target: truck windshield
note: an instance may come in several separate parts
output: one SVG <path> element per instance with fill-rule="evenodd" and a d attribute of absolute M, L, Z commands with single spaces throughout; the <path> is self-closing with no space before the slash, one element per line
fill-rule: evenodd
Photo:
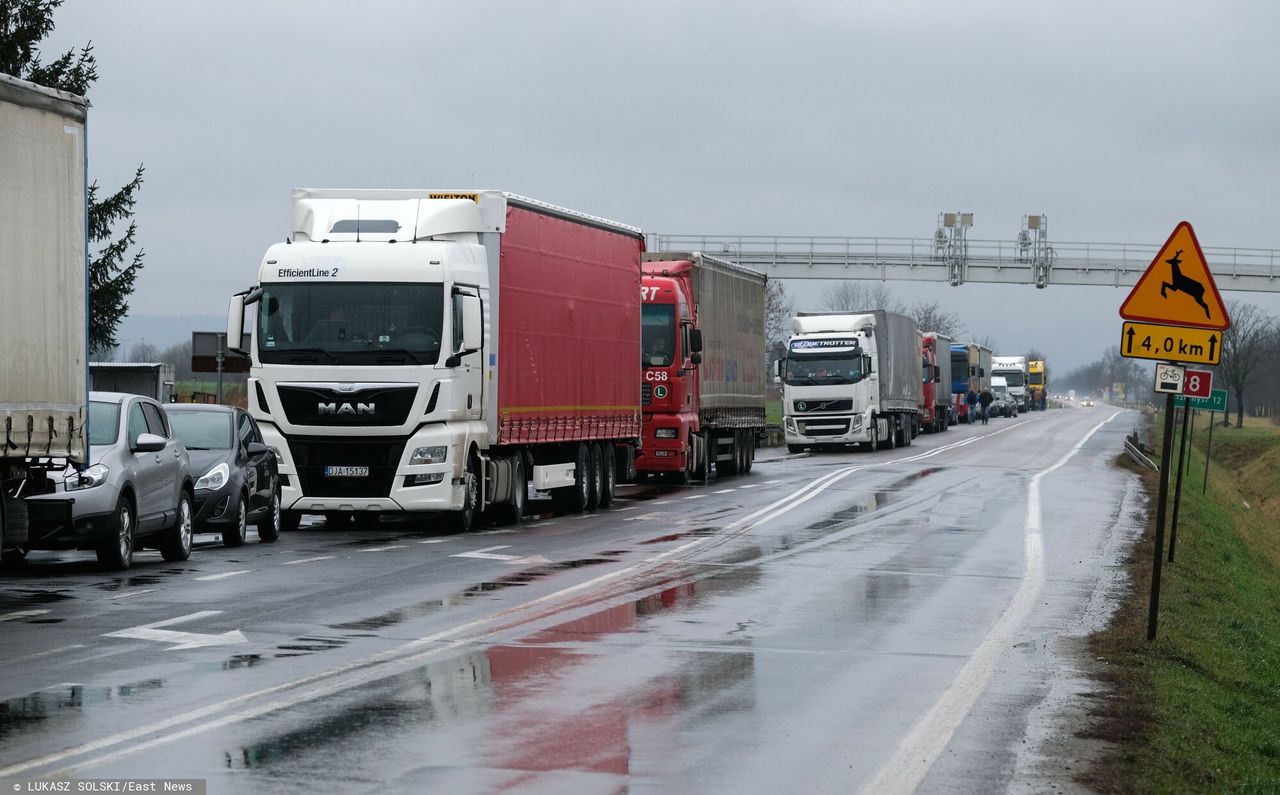
<path fill-rule="evenodd" d="M 952 392 L 963 392 L 968 389 L 969 367 L 969 361 L 968 350 L 951 352 Z"/>
<path fill-rule="evenodd" d="M 445 292 L 442 284 L 376 283 L 285 283 L 265 285 L 259 305 L 258 352 L 261 362 L 280 364 L 435 364 L 440 356 Z"/>
<path fill-rule="evenodd" d="M 642 310 L 642 369 L 648 367 L 666 367 L 672 365 L 675 335 L 675 306 L 670 304 L 644 304 Z"/>
<path fill-rule="evenodd" d="M 862 357 L 859 351 L 850 351 L 798 354 L 793 351 L 788 355 L 783 380 L 787 385 L 848 384 L 860 382 L 865 374 L 862 370 Z"/>
<path fill-rule="evenodd" d="M 994 370 L 994 374 L 1005 378 L 1008 386 L 1015 387 L 1020 387 L 1025 385 L 1024 374 L 1019 370 Z"/>

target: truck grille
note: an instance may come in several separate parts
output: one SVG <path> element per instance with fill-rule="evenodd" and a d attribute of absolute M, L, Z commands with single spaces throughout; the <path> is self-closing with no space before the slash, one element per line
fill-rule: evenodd
<path fill-rule="evenodd" d="M 849 430 L 849 420 L 815 420 L 807 422 L 799 422 L 798 427 L 801 434 L 812 437 L 820 437 L 839 436 L 847 434 Z"/>
<path fill-rule="evenodd" d="M 844 399 L 816 400 L 798 400 L 792 402 L 795 413 L 818 412 L 831 412 L 852 411 L 853 403 L 851 398 Z"/>
<path fill-rule="evenodd" d="M 343 427 L 400 426 L 406 422 L 417 392 L 417 386 L 374 387 L 354 392 L 344 392 L 317 386 L 281 386 L 276 387 L 286 417 L 292 425 Z"/>
<path fill-rule="evenodd" d="M 351 438 L 292 438 L 288 440 L 289 448 L 297 468 L 300 485 L 305 496 L 322 498 L 329 497 L 389 497 L 396 470 L 408 439 L 403 437 L 386 438 L 375 442 L 363 441 L 363 437 Z M 368 477 L 325 477 L 324 470 L 325 466 L 369 467 Z"/>

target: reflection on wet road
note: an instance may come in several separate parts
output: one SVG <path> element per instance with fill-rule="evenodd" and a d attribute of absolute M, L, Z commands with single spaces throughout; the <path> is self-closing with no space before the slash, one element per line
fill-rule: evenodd
<path fill-rule="evenodd" d="M 496 545 L 488 537 L 425 535 L 413 524 L 385 522 L 375 531 L 305 529 L 256 556 L 218 548 L 203 550 L 185 567 L 166 567 L 113 579 L 85 570 L 31 571 L 7 582 L 0 613 L 53 605 L 58 612 L 20 619 L 22 650 L 4 659 L 10 684 L 31 684 L 0 703 L 0 777 L 69 774 L 100 777 L 179 776 L 209 779 L 211 791 L 450 791 L 467 792 L 776 791 L 790 789 L 849 792 L 874 776 L 922 714 L 945 694 L 1020 587 L 1028 479 L 1069 450 L 1093 426 L 1067 412 L 1028 421 L 921 438 L 906 452 L 766 458 L 751 476 L 691 489 L 633 489 L 614 510 L 587 517 L 545 517 L 501 536 L 505 558 L 546 560 L 516 567 L 463 553 Z M 1045 520 L 1050 576 L 1073 580 L 1077 588 L 1045 591 L 1058 600 L 1087 598 L 1098 575 L 1074 564 L 1109 538 L 1127 480 L 1106 465 L 1116 442 L 1105 428 L 1056 477 L 1073 487 L 1082 479 L 1099 495 L 1096 506 L 1079 506 L 1045 481 Z M 241 629 L 248 644 L 174 651 L 137 641 L 103 640 L 109 632 L 192 612 L 213 605 L 201 634 Z M 980 789 L 1007 784 L 985 759 L 974 763 L 995 771 L 966 781 Z M 249 571 L 233 579 L 196 583 L 194 576 L 233 567 Z M 93 600 L 112 585 L 139 595 L 124 602 Z M 38 638 L 34 618 L 59 620 L 56 637 Z M 1035 694 L 1039 680 L 1002 682 Z M 392 545 L 395 557 L 359 553 Z M 978 729 L 961 724 L 956 744 Z M 1001 747 L 990 755 L 1008 759 L 1016 750 Z"/>

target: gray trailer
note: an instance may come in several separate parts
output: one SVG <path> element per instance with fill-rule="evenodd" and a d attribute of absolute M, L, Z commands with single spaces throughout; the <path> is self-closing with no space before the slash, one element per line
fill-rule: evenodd
<path fill-rule="evenodd" d="M 949 425 L 954 424 L 954 401 L 951 390 L 952 376 L 951 337 L 937 332 L 924 332 L 923 337 L 923 345 L 926 350 L 933 350 L 936 372 L 930 375 L 924 386 L 925 404 L 922 419 L 922 429 L 928 432 L 945 431 Z"/>
<path fill-rule="evenodd" d="M 88 102 L 83 98 L 0 74 L 0 344 L 4 345 L 0 363 L 0 526 L 4 558 L 21 557 L 27 539 L 28 517 L 24 496 L 48 488 L 50 474 L 60 473 L 68 463 L 79 465 L 86 463 L 87 361 L 86 121 Z"/>
<path fill-rule="evenodd" d="M 695 252 L 649 252 L 643 255 L 642 301 L 645 340 L 661 337 L 679 341 L 681 350 L 677 360 L 658 359 L 642 361 L 642 398 L 644 437 L 636 471 L 647 474 L 672 474 L 683 477 L 701 477 L 709 463 L 722 475 L 751 470 L 757 435 L 765 429 L 766 380 L 764 315 L 767 280 L 764 275 L 727 261 Z"/>

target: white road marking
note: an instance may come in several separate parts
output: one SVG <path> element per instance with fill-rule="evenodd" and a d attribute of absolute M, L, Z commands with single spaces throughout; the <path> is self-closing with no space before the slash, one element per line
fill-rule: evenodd
<path fill-rule="evenodd" d="M 85 648 L 85 644 L 73 644 L 71 645 L 34 653 L 17 657 L 8 658 L 4 661 L 9 664 L 18 662 L 61 653 L 81 648 Z"/>
<path fill-rule="evenodd" d="M 730 488 L 726 489 L 718 490 L 711 493 L 715 494 L 720 494 L 731 493 L 737 489 L 735 488 Z M 742 488 L 741 486 L 737 488 Z"/>
<path fill-rule="evenodd" d="M 452 555 L 449 557 L 462 558 L 470 558 L 491 560 L 508 561 L 517 559 L 521 556 L 493 552 L 496 550 L 505 549 L 510 547 L 510 545 L 498 545 L 468 552 L 460 553 Z"/>
<path fill-rule="evenodd" d="M 238 630 L 233 630 L 220 634 L 206 634 L 162 629 L 162 627 L 220 614 L 223 611 L 201 611 L 199 612 L 105 634 L 101 637 L 111 637 L 146 640 L 164 643 L 175 643 L 167 650 L 178 650 L 220 645 L 246 643 L 248 639 Z"/>
<path fill-rule="evenodd" d="M 316 562 L 326 560 L 333 559 L 337 556 L 327 555 L 294 560 L 285 562 L 283 565 L 292 565 Z"/>
<path fill-rule="evenodd" d="M 0 615 L 0 622 L 42 615 L 49 613 L 50 609 L 32 609 L 28 610 L 17 611 Z"/>
<path fill-rule="evenodd" d="M 121 594 L 118 594 L 96 600 L 97 601 L 116 601 L 158 591 L 158 588 L 152 588 L 133 591 Z"/>
<path fill-rule="evenodd" d="M 656 512 L 647 513 L 631 517 L 625 517 L 622 521 L 638 521 L 649 520 L 657 518 L 665 517 L 666 513 Z"/>
<path fill-rule="evenodd" d="M 210 575 L 193 578 L 197 581 L 214 581 L 232 577 L 247 573 L 251 570 L 237 570 L 233 571 Z"/>
<path fill-rule="evenodd" d="M 1040 483 L 1043 478 L 1063 466 L 1076 455 L 1096 432 L 1122 412 L 1117 411 L 1094 427 L 1067 453 L 1051 466 L 1033 475 L 1028 488 L 1028 501 L 1024 529 L 1025 564 L 1018 590 L 990 631 L 945 692 L 900 740 L 894 752 L 871 780 L 859 789 L 865 793 L 913 793 L 942 752 L 985 688 L 1001 656 L 1008 648 L 1037 601 L 1044 579 L 1043 543 L 1041 521 Z"/>
<path fill-rule="evenodd" d="M 406 545 L 389 545 L 389 546 L 370 548 L 357 550 L 357 552 L 364 553 L 378 553 L 391 550 L 407 548 Z"/>
<path fill-rule="evenodd" d="M 709 495 L 703 494 L 696 494 L 694 495 L 686 496 L 681 499 L 687 500 L 702 499 Z"/>
<path fill-rule="evenodd" d="M 673 504 L 674 500 L 669 499 L 665 500 L 656 501 L 650 504 L 655 506 Z"/>
<path fill-rule="evenodd" d="M 445 543 L 450 539 L 442 538 L 436 538 L 434 539 L 419 540 L 419 544 L 432 544 Z"/>

